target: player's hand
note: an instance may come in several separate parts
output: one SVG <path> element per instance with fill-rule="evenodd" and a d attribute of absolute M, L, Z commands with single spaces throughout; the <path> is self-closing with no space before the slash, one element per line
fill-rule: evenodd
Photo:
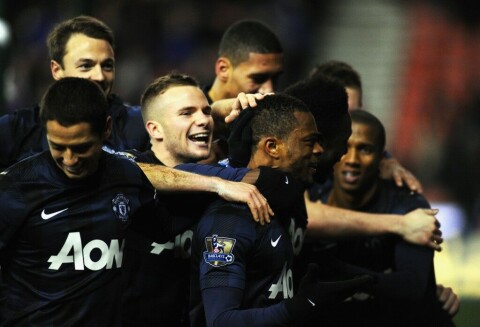
<path fill-rule="evenodd" d="M 228 156 L 230 166 L 235 167 L 246 167 L 251 157 L 252 141 L 251 121 L 255 114 L 254 109 L 248 107 L 240 113 L 238 118 L 230 125 L 231 129 L 228 139 L 228 147 L 229 151 Z"/>
<path fill-rule="evenodd" d="M 401 187 L 405 184 L 411 191 L 416 192 L 421 194 L 423 191 L 422 186 L 420 182 L 411 172 L 406 169 L 394 158 L 385 158 L 381 160 L 380 169 L 380 176 L 385 179 L 393 179 L 397 186 Z"/>
<path fill-rule="evenodd" d="M 307 318 L 310 312 L 316 309 L 325 309 L 325 306 L 332 305 L 340 303 L 357 292 L 374 283 L 375 283 L 375 277 L 368 275 L 360 275 L 350 279 L 338 281 L 329 281 L 327 282 L 319 280 L 319 269 L 318 265 L 314 263 L 310 263 L 307 272 L 302 279 L 297 292 L 292 299 L 289 299 L 285 302 L 287 310 L 292 317 L 294 321 L 296 321 Z"/>
<path fill-rule="evenodd" d="M 438 209 L 417 209 L 405 215 L 401 221 L 401 227 L 400 234 L 407 242 L 420 245 L 427 246 L 436 251 L 441 251 L 441 246 L 439 245 L 443 242 L 442 233 L 440 229 L 440 224 L 435 216 L 438 212 Z"/>
<path fill-rule="evenodd" d="M 240 202 L 248 205 L 255 221 L 263 225 L 266 223 L 264 222 L 270 223 L 270 217 L 274 215 L 273 211 L 270 207 L 266 199 L 258 190 L 254 185 L 241 182 L 235 182 L 223 180 L 217 180 L 218 185 L 216 189 L 218 195 L 227 201 L 232 202 Z"/>
<path fill-rule="evenodd" d="M 451 287 L 445 287 L 441 284 L 437 284 L 436 292 L 438 300 L 442 303 L 442 309 L 446 311 L 449 315 L 453 317 L 454 316 L 458 313 L 460 305 L 460 299 L 457 294 L 454 293 Z"/>
<path fill-rule="evenodd" d="M 257 106 L 257 100 L 263 99 L 266 94 L 257 93 L 253 94 L 247 94 L 241 91 L 238 95 L 232 105 L 231 110 L 229 115 L 225 117 L 225 123 L 230 123 L 237 118 L 241 111 L 246 108 L 249 107 L 253 108 Z M 273 94 L 272 92 L 267 94 Z"/>

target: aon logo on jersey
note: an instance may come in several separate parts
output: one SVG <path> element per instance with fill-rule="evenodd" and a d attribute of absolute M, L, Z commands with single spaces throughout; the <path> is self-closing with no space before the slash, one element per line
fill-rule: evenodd
<path fill-rule="evenodd" d="M 193 230 L 188 230 L 183 233 L 176 235 L 175 239 L 166 243 L 158 243 L 154 242 L 151 244 L 152 248 L 150 253 L 158 255 L 165 251 L 174 251 L 174 258 L 189 259 L 191 255 L 191 247 L 193 235 Z"/>
<path fill-rule="evenodd" d="M 92 240 L 83 246 L 80 234 L 79 232 L 71 232 L 68 236 L 62 248 L 57 255 L 53 255 L 47 260 L 50 264 L 49 269 L 58 270 L 64 264 L 74 263 L 75 270 L 83 270 L 87 269 L 91 270 L 112 269 L 115 263 L 115 268 L 120 268 L 122 265 L 124 242 L 124 240 L 113 239 L 111 240 L 109 245 L 102 240 Z M 95 259 L 92 259 L 92 252 L 95 251 Z"/>
<path fill-rule="evenodd" d="M 287 269 L 287 263 L 285 263 L 283 267 L 282 272 L 277 282 L 271 285 L 269 289 L 270 292 L 269 299 L 276 299 L 279 294 L 282 293 L 284 299 L 293 298 L 293 278 L 291 269 Z"/>
<path fill-rule="evenodd" d="M 289 229 L 289 235 L 291 239 L 292 244 L 295 257 L 296 256 L 298 256 L 303 246 L 304 241 L 305 237 L 305 230 L 299 227 L 297 228 L 295 223 L 295 219 L 291 218 Z"/>

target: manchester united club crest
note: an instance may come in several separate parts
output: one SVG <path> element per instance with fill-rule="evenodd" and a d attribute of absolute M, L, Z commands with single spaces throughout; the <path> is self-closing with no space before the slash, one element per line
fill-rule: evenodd
<path fill-rule="evenodd" d="M 225 266 L 234 262 L 234 256 L 232 252 L 236 241 L 234 238 L 219 237 L 215 234 L 210 237 L 206 237 L 205 240 L 206 250 L 203 254 L 205 262 L 212 266 L 217 267 Z"/>
<path fill-rule="evenodd" d="M 117 218 L 124 222 L 128 221 L 129 216 L 131 208 L 130 208 L 129 204 L 130 200 L 125 196 L 121 193 L 120 193 L 116 195 L 116 196 L 112 201 L 112 209 L 115 214 Z"/>

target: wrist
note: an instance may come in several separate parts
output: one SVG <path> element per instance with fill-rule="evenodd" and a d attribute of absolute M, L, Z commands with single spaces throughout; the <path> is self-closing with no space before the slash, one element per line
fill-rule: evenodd
<path fill-rule="evenodd" d="M 405 233 L 404 226 L 405 226 L 403 217 L 404 216 L 395 214 L 396 215 L 390 215 L 392 220 L 391 224 L 387 225 L 391 228 L 390 229 L 388 232 L 395 234 L 402 237 L 403 238 Z"/>
<path fill-rule="evenodd" d="M 215 193 L 218 195 L 222 194 L 224 192 L 225 188 L 227 182 L 224 180 L 218 177 L 211 177 L 212 180 L 208 183 L 207 188 L 208 191 Z"/>

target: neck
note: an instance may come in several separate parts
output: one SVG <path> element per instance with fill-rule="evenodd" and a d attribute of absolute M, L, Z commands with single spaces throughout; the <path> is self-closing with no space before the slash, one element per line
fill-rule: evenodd
<path fill-rule="evenodd" d="M 328 204 L 332 206 L 348 209 L 355 210 L 361 210 L 375 195 L 378 188 L 378 181 L 375 181 L 372 186 L 365 191 L 348 192 L 340 187 L 334 182 L 334 186 L 328 198 Z"/>
<path fill-rule="evenodd" d="M 180 162 L 167 151 L 162 145 L 161 143 L 153 143 L 151 149 L 157 159 L 161 161 L 165 166 L 169 167 L 173 167 L 177 165 L 183 163 L 181 162 Z"/>
<path fill-rule="evenodd" d="M 246 168 L 255 169 L 261 166 L 265 166 L 274 168 L 278 168 L 278 165 L 276 165 L 274 159 L 271 157 L 266 155 L 261 151 L 255 151 L 252 155 L 249 162 Z"/>
<path fill-rule="evenodd" d="M 230 98 L 226 92 L 222 90 L 222 82 L 217 78 L 216 77 L 212 85 L 212 86 L 208 92 L 208 95 L 212 101 L 213 102 L 224 99 L 229 98 Z"/>

